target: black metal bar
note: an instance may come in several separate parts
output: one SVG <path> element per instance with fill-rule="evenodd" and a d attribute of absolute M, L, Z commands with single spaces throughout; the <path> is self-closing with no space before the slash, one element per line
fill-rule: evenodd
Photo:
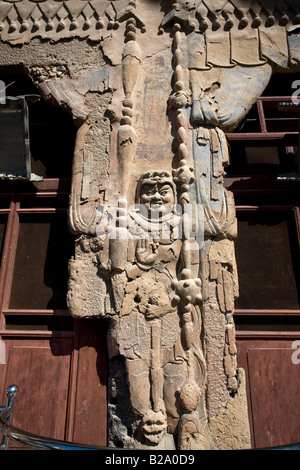
<path fill-rule="evenodd" d="M 12 420 L 13 412 L 14 399 L 17 394 L 18 390 L 18 388 L 16 385 L 12 385 L 7 388 L 6 394 L 7 398 L 7 402 L 6 407 L 0 407 L 1 414 L 5 412 L 8 414 L 7 419 L 7 425 L 11 425 L 10 424 Z M 9 438 L 0 426 L 0 430 L 3 434 L 3 436 L 1 440 L 0 449 L 1 450 L 7 450 L 9 439 Z"/>
<path fill-rule="evenodd" d="M 0 447 L 0 450 L 7 450 L 8 440 L 10 439 L 31 449 L 42 450 L 101 450 L 105 451 L 110 450 L 116 451 L 125 450 L 118 448 L 111 448 L 103 446 L 92 446 L 53 439 L 42 436 L 35 435 L 19 429 L 15 427 L 11 424 L 13 411 L 14 399 L 18 391 L 18 387 L 14 385 L 7 388 L 7 403 L 6 407 L 0 407 L 0 430 L 3 434 L 4 438 Z M 247 450 L 300 450 L 300 443 L 296 443 L 280 446 L 255 449 L 244 449 Z"/>
<path fill-rule="evenodd" d="M 13 412 L 14 399 L 18 391 L 18 387 L 14 385 L 7 388 L 7 403 L 6 407 L 0 407 L 0 431 L 3 435 L 2 442 L 0 446 L 0 450 L 7 450 L 9 438 L 14 441 L 31 449 L 42 450 L 108 450 L 108 447 L 96 446 L 92 446 L 68 442 L 67 441 L 57 440 L 29 433 L 15 427 L 11 424 Z"/>

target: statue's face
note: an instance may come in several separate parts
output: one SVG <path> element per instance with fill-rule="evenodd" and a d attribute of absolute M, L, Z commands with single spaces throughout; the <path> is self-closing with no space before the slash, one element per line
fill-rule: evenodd
<path fill-rule="evenodd" d="M 141 190 L 140 203 L 146 207 L 149 214 L 154 215 L 162 215 L 170 212 L 171 208 L 174 203 L 174 197 L 173 190 L 170 184 L 164 183 L 154 183 L 152 184 L 145 184 Z"/>

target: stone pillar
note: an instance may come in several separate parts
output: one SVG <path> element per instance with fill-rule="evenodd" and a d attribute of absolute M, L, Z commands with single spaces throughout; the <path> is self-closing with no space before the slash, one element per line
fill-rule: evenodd
<path fill-rule="evenodd" d="M 109 382 L 109 445 L 131 448 L 178 449 L 226 449 L 251 447 L 243 370 L 237 369 L 233 309 L 238 290 L 234 251 L 236 224 L 233 198 L 223 187 L 224 168 L 228 163 L 227 143 L 213 103 L 208 99 L 201 84 L 202 74 L 189 58 L 195 39 L 188 37 L 192 27 L 190 18 L 181 15 L 159 18 L 155 5 L 146 2 L 138 15 L 135 2 L 131 2 L 126 14 L 117 16 L 124 21 L 104 49 L 114 64 L 115 89 L 110 108 L 112 117 L 110 152 L 110 175 L 103 202 L 89 212 L 82 196 L 83 188 L 90 188 L 93 181 L 92 172 L 84 174 L 87 159 L 85 145 L 91 130 L 85 125 L 80 129 L 74 162 L 73 190 L 70 211 L 71 228 L 79 235 L 75 258 L 70 261 L 69 306 L 74 317 L 97 316 L 108 319 Z M 150 39 L 156 27 L 158 31 L 155 44 Z"/>

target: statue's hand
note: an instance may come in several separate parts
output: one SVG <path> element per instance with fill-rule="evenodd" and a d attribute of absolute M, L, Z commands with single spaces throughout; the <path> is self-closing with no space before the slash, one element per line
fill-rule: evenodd
<path fill-rule="evenodd" d="M 140 238 L 137 243 L 136 252 L 136 256 L 138 263 L 140 263 L 146 265 L 151 265 L 154 263 L 158 256 L 157 247 L 158 249 L 158 244 L 154 243 L 151 239 L 147 238 Z"/>
<path fill-rule="evenodd" d="M 154 305 L 148 304 L 146 312 L 146 316 L 147 320 L 151 320 L 156 318 L 160 318 L 165 313 L 162 308 L 162 307 L 158 305 Z"/>
<path fill-rule="evenodd" d="M 147 320 L 151 320 L 156 318 L 160 318 L 169 313 L 173 312 L 174 308 L 170 305 L 169 297 L 165 293 L 154 297 L 150 297 L 148 302 L 146 311 L 145 313 Z"/>

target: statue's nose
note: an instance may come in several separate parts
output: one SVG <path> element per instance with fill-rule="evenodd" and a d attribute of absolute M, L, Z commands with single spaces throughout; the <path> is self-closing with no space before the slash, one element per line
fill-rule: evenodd
<path fill-rule="evenodd" d="M 157 192 L 153 195 L 152 199 L 155 200 L 161 200 L 161 194 L 158 192 Z"/>

